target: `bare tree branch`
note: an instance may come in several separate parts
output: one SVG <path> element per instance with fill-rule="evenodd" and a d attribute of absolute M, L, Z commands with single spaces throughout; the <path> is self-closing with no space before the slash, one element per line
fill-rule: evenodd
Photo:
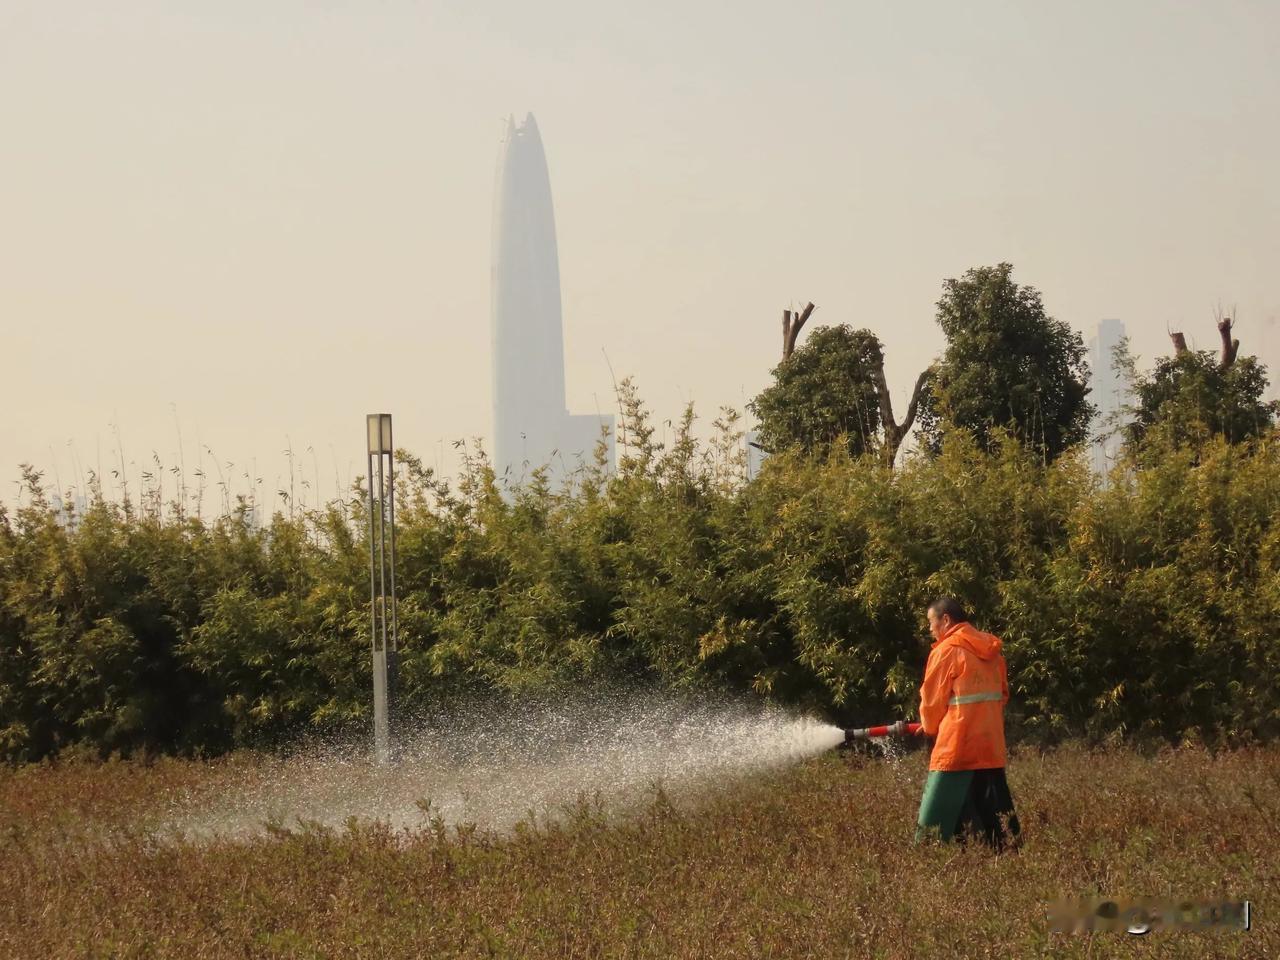
<path fill-rule="evenodd" d="M 904 421 L 898 425 L 893 416 L 892 401 L 884 371 L 883 355 L 880 360 L 873 371 L 878 398 L 881 423 L 884 433 L 883 453 L 887 464 L 892 466 L 901 443 L 911 428 L 917 415 L 920 397 L 923 389 L 933 372 L 932 366 L 920 373 L 915 384 Z"/>
<path fill-rule="evenodd" d="M 1232 337 L 1234 318 L 1231 314 L 1223 315 L 1219 309 L 1216 314 L 1216 323 L 1221 341 L 1221 352 L 1219 362 L 1219 369 L 1225 371 L 1235 362 L 1241 341 Z M 1189 351 L 1185 335 L 1181 332 L 1170 332 L 1170 337 L 1173 345 L 1175 356 L 1179 356 Z"/>
<path fill-rule="evenodd" d="M 1222 341 L 1221 354 L 1219 365 L 1220 369 L 1225 371 L 1233 364 L 1236 358 L 1240 344 L 1239 339 L 1233 339 L 1231 335 L 1234 323 L 1234 318 L 1228 315 L 1218 319 L 1217 326 Z"/>
<path fill-rule="evenodd" d="M 917 414 L 922 391 L 934 372 L 932 365 L 919 374 L 910 399 L 905 419 L 901 427 L 901 433 L 905 437 L 913 425 Z"/>
<path fill-rule="evenodd" d="M 802 312 L 795 316 L 794 321 L 791 310 L 784 311 L 783 318 L 783 361 L 787 360 L 795 350 L 796 342 L 802 327 L 809 318 L 816 306 L 810 301 Z"/>

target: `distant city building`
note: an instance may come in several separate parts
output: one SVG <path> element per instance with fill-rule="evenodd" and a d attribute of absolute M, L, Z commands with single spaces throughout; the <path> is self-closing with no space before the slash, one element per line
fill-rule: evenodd
<path fill-rule="evenodd" d="M 769 455 L 758 446 L 760 434 L 758 430 L 747 431 L 744 437 L 746 445 L 746 472 L 748 480 L 753 480 L 758 476 L 764 460 Z"/>
<path fill-rule="evenodd" d="M 1118 430 L 1117 415 L 1128 402 L 1127 385 L 1114 364 L 1114 352 L 1125 337 L 1124 325 L 1119 319 L 1105 319 L 1099 322 L 1096 334 L 1089 340 L 1090 382 L 1091 391 L 1088 398 L 1098 410 L 1091 425 L 1091 462 L 1094 472 L 1104 478 L 1114 464 L 1122 443 Z"/>
<path fill-rule="evenodd" d="M 510 117 L 499 155 L 494 208 L 491 287 L 493 463 L 499 481 L 513 485 L 527 479 L 532 470 L 546 464 L 557 486 L 582 461 L 589 463 L 604 426 L 609 428 L 608 466 L 614 463 L 612 415 L 571 415 L 566 407 L 561 297 L 556 233 L 548 169 L 536 121 L 530 113 L 519 127 Z"/>
<path fill-rule="evenodd" d="M 264 525 L 264 521 L 269 522 L 270 518 L 267 511 L 260 505 L 256 503 L 246 504 L 244 508 L 244 524 L 246 529 L 255 533 L 263 529 Z"/>
<path fill-rule="evenodd" d="M 89 502 L 87 497 L 78 493 L 73 496 L 58 496 L 54 501 L 54 519 L 58 525 L 70 531 L 76 530 L 89 508 Z"/>

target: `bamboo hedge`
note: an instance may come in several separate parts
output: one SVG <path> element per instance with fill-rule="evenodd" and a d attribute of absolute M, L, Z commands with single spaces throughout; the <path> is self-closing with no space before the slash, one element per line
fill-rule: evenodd
<path fill-rule="evenodd" d="M 626 390 L 618 469 L 606 471 L 601 454 L 561 488 L 541 469 L 516 489 L 501 489 L 482 454 L 472 448 L 455 488 L 403 451 L 398 454 L 400 702 L 407 711 L 480 690 L 542 691 L 567 683 L 644 684 L 750 692 L 850 723 L 911 715 L 927 648 L 923 609 L 937 594 L 954 593 L 971 605 L 977 624 L 1003 637 L 1013 693 L 1008 713 L 1015 737 L 1268 739 L 1280 730 L 1280 447 L 1275 434 L 1233 446 L 1217 438 L 1179 447 L 1152 437 L 1103 484 L 1088 472 L 1083 451 L 1046 464 L 1011 440 L 989 455 L 955 431 L 938 457 L 909 456 L 893 471 L 873 454 L 855 458 L 837 444 L 826 457 L 776 454 L 747 482 L 736 415 L 724 410 L 710 442 L 695 441 L 690 409 L 668 450 L 657 442 L 643 406 Z M 73 523 L 29 467 L 22 506 L 0 512 L 0 757 L 34 760 L 73 747 L 107 753 L 213 753 L 306 735 L 362 730 L 370 722 L 367 513 L 359 483 L 349 499 L 254 526 L 245 504 L 213 520 L 196 519 L 180 504 L 117 502 L 98 494 Z"/>

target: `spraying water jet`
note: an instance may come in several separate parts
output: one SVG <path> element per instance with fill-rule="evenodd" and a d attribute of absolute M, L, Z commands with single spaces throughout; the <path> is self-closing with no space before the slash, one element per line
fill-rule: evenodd
<path fill-rule="evenodd" d="M 317 744 L 315 749 L 248 765 L 215 793 L 193 793 L 176 799 L 167 823 L 189 839 L 250 839 L 263 834 L 266 822 L 287 829 L 306 823 L 340 830 L 352 819 L 383 822 L 396 831 L 418 832 L 437 817 L 448 826 L 471 824 L 484 831 L 506 833 L 522 820 L 542 823 L 565 818 L 585 800 L 611 816 L 625 816 L 642 808 L 658 789 L 677 804 L 693 804 L 732 785 L 739 789 L 767 774 L 822 755 L 842 742 L 842 728 L 778 706 L 730 696 L 686 696 L 669 690 L 602 688 L 487 697 L 436 705 L 415 718 L 402 708 L 395 718 L 394 763 L 382 763 L 368 753 L 364 742 Z"/>

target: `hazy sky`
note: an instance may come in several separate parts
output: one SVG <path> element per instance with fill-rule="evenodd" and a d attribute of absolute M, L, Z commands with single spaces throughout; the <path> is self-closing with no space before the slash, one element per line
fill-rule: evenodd
<path fill-rule="evenodd" d="M 188 475 L 211 447 L 243 492 L 254 462 L 266 496 L 287 483 L 286 444 L 325 497 L 363 468 L 363 414 L 392 411 L 399 443 L 453 471 L 452 439 L 489 434 L 489 250 L 494 167 L 506 114 L 535 113 L 548 154 L 560 244 L 569 409 L 613 409 L 610 370 L 633 375 L 661 421 L 693 399 L 706 423 L 722 403 L 741 407 L 765 385 L 780 355 L 780 310 L 814 300 L 814 323 L 869 326 L 884 340 L 896 402 L 943 344 L 933 316 L 942 281 L 972 266 L 1012 261 L 1018 281 L 1039 287 L 1050 313 L 1088 334 L 1102 317 L 1122 318 L 1143 361 L 1167 350 L 1169 325 L 1211 348 L 1214 305 L 1237 306 L 1243 348 L 1280 367 L 1280 4 L 1273 2 L 652 2 L 435 3 L 388 0 L 63 3 L 0 0 L 0 316 L 5 328 L 0 453 L 10 501 L 22 460 L 73 486 L 79 473 L 116 459 L 116 424 L 132 472 L 178 462 L 180 429 Z"/>

